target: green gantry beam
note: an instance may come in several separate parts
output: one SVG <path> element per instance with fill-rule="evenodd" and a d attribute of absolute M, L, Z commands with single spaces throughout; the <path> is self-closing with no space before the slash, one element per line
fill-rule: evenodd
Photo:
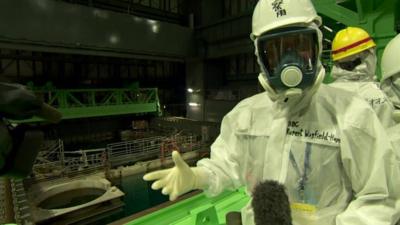
<path fill-rule="evenodd" d="M 68 119 L 84 118 L 105 116 L 109 116 L 129 114 L 153 113 L 158 115 L 161 114 L 157 88 L 149 88 L 147 89 L 88 89 L 38 90 L 34 90 L 35 94 L 45 102 L 58 109 L 63 115 L 63 120 Z M 44 120 L 35 117 L 28 120 L 14 121 L 18 123 L 39 122 Z"/>

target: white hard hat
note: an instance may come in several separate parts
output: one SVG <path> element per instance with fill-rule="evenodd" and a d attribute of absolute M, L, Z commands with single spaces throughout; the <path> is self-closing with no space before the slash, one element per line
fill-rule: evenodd
<path fill-rule="evenodd" d="M 259 0 L 254 10 L 252 20 L 252 32 L 250 36 L 252 40 L 261 35 L 261 34 L 274 29 L 284 27 L 289 25 L 302 24 L 309 24 L 313 22 L 320 26 L 322 22 L 320 17 L 317 14 L 311 1 L 312 0 Z"/>
<path fill-rule="evenodd" d="M 399 61 L 400 53 L 400 34 L 399 34 L 389 42 L 385 48 L 384 52 L 383 53 L 381 61 L 382 77 L 382 81 L 387 79 L 392 76 L 398 73 L 400 73 L 400 65 Z"/>

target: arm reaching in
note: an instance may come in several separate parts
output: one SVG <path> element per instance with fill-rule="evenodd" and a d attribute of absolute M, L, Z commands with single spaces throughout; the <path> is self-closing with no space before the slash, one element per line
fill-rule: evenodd
<path fill-rule="evenodd" d="M 189 167 L 187 163 L 185 162 L 177 151 L 172 152 L 172 158 L 175 164 L 173 168 L 162 170 L 157 171 L 145 174 L 146 175 L 142 178 L 147 181 L 151 181 L 155 180 L 151 187 L 153 190 L 157 190 L 162 189 L 162 194 L 169 195 L 169 199 L 172 201 L 176 199 L 179 196 L 185 193 L 195 189 L 205 189 L 208 185 L 209 176 L 205 168 L 199 167 Z"/>

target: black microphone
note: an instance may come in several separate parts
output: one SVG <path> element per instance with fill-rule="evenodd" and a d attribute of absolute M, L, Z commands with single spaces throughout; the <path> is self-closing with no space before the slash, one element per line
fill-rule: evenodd
<path fill-rule="evenodd" d="M 253 198 L 251 204 L 253 208 L 255 224 L 258 225 L 292 225 L 292 221 L 289 201 L 285 191 L 285 187 L 277 182 L 271 180 L 267 180 L 256 185 L 253 191 Z"/>

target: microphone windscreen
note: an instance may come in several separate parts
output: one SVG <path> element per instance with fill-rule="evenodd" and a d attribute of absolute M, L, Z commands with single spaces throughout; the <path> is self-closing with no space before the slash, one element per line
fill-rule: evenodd
<path fill-rule="evenodd" d="M 263 182 L 256 185 L 253 191 L 253 197 L 251 202 L 254 213 L 254 219 L 256 225 L 292 225 L 292 221 L 289 201 L 284 186 L 275 181 L 268 180 Z"/>

